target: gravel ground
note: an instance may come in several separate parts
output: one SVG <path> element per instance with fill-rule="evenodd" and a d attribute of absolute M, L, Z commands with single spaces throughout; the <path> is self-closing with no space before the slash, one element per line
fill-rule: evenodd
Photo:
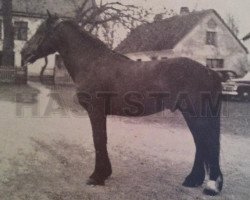
<path fill-rule="evenodd" d="M 65 87 L 54 89 L 35 83 L 31 83 L 27 86 L 0 86 L 0 105 L 1 109 L 0 120 L 0 200 L 61 200 L 112 199 L 118 200 L 137 199 L 167 199 L 171 200 L 188 199 L 249 200 L 250 176 L 250 159 L 248 155 L 250 151 L 249 122 L 248 111 L 250 107 L 249 103 L 232 102 L 224 103 L 224 116 L 222 120 L 222 132 L 221 163 L 225 180 L 223 192 L 217 197 L 207 197 L 202 194 L 202 187 L 191 189 L 180 186 L 182 182 L 191 169 L 194 157 L 194 144 L 190 133 L 180 113 L 167 113 L 141 118 L 131 118 L 109 117 L 108 124 L 109 149 L 111 161 L 113 165 L 113 174 L 103 187 L 91 187 L 84 183 L 92 171 L 94 164 L 94 152 L 92 140 L 90 123 L 85 113 L 72 99 L 73 87 Z"/>

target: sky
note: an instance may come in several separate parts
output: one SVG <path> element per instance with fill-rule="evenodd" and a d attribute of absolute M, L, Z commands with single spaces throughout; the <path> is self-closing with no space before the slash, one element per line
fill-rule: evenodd
<path fill-rule="evenodd" d="M 240 32 L 239 37 L 240 39 L 248 33 L 250 32 L 250 0 L 195 0 L 119 0 L 125 4 L 133 4 L 137 5 L 142 6 L 147 9 L 152 7 L 156 11 L 161 9 L 161 8 L 165 7 L 168 9 L 172 9 L 177 13 L 179 13 L 180 7 L 185 6 L 189 7 L 190 11 L 194 10 L 211 9 L 211 8 L 216 10 L 221 16 L 221 17 L 225 19 L 228 14 L 229 14 L 233 15 L 237 22 L 238 23 Z M 103 2 L 114 1 L 112 0 L 103 0 Z M 97 2 L 99 1 L 101 0 L 97 0 Z"/>

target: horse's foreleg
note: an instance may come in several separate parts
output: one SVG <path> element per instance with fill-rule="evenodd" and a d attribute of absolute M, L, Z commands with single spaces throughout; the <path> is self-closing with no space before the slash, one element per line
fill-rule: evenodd
<path fill-rule="evenodd" d="M 87 184 L 94 185 L 104 185 L 105 179 L 106 179 L 110 176 L 112 172 L 111 165 L 108 155 L 107 148 L 107 143 L 106 122 L 106 116 L 102 114 L 95 114 L 93 113 L 89 115 L 92 127 L 93 133 L 93 138 L 95 150 L 95 154 L 96 158 L 95 161 L 95 167 L 94 171 L 87 182 Z"/>

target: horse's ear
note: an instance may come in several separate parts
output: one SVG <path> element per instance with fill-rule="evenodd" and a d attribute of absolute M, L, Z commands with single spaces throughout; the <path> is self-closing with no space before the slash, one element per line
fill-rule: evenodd
<path fill-rule="evenodd" d="M 52 17 L 48 9 L 47 12 L 48 18 L 51 18 Z"/>

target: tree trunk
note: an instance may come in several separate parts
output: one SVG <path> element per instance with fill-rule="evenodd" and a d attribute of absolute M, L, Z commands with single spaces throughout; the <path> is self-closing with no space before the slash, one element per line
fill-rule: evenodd
<path fill-rule="evenodd" d="M 40 82 L 43 83 L 43 78 L 44 72 L 48 64 L 48 57 L 46 57 L 48 56 L 44 57 L 45 61 L 45 63 L 43 67 L 41 68 L 40 75 Z"/>
<path fill-rule="evenodd" d="M 14 67 L 14 30 L 12 22 L 12 0 L 3 0 L 2 3 L 3 21 L 4 33 L 3 48 L 2 66 Z"/>

